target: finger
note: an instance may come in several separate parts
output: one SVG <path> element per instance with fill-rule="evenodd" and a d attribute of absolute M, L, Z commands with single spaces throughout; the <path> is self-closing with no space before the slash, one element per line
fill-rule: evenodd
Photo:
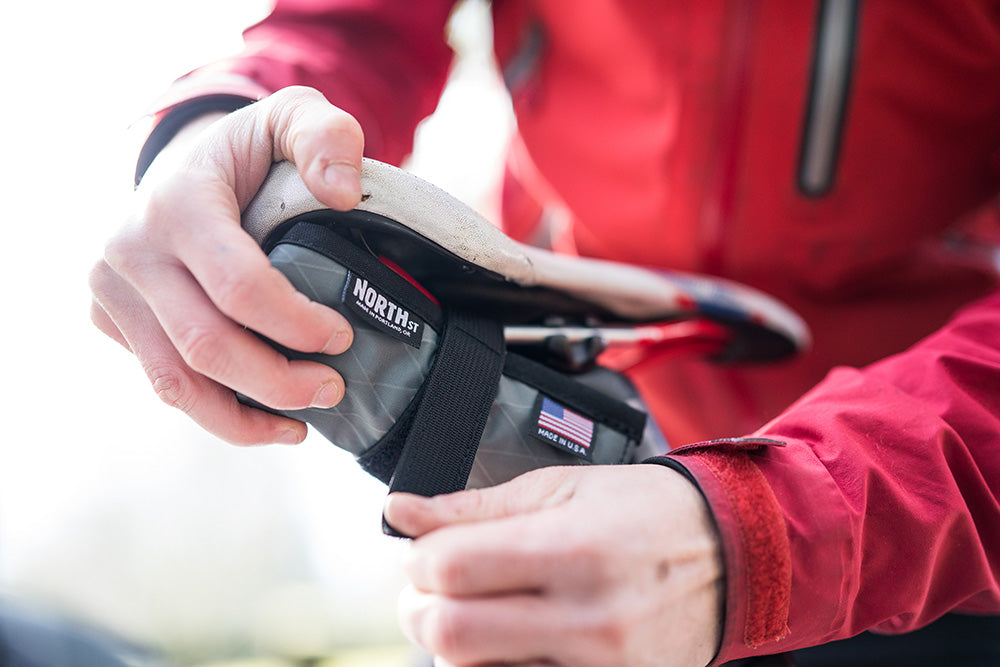
<path fill-rule="evenodd" d="M 296 165 L 307 188 L 323 204 L 337 210 L 349 210 L 359 204 L 361 196 L 360 175 L 365 138 L 359 124 L 351 115 L 332 105 L 315 89 L 293 86 L 278 91 L 257 103 L 228 115 L 217 124 L 219 130 L 202 138 L 197 154 L 191 157 L 194 162 L 212 170 L 229 185 L 237 196 L 238 207 L 242 210 L 256 193 L 274 161 L 289 160 Z"/>
<path fill-rule="evenodd" d="M 205 429 L 234 444 L 256 444 L 276 442 L 291 444 L 301 442 L 307 433 L 305 424 L 289 418 L 254 409 L 239 403 L 233 392 L 196 372 L 186 365 L 150 310 L 136 292 L 124 281 L 109 271 L 94 271 L 92 285 L 98 306 L 139 359 L 158 396 L 166 403 L 183 411 Z"/>
<path fill-rule="evenodd" d="M 364 137 L 361 127 L 351 115 L 332 105 L 317 91 L 308 88 L 289 87 L 268 98 L 272 110 L 267 119 L 274 139 L 274 160 L 289 159 L 297 166 L 305 184 L 318 200 L 334 209 L 349 210 L 360 202 L 361 195 L 360 174 L 364 144 Z"/>
<path fill-rule="evenodd" d="M 489 598 L 454 598 L 420 592 L 411 586 L 400 593 L 398 612 L 400 625 L 405 635 L 447 664 L 472 665 L 538 663 L 545 658 L 563 624 L 553 603 L 545 597 L 536 595 L 518 595 Z"/>
<path fill-rule="evenodd" d="M 143 295 L 170 339 L 187 364 L 196 371 L 227 387 L 275 409 L 328 408 L 338 404 L 344 393 L 344 381 L 337 371 L 323 364 L 310 361 L 291 361 L 251 332 L 238 325 L 217 311 L 190 275 L 180 267 L 167 264 L 153 267 L 141 279 Z"/>
<path fill-rule="evenodd" d="M 90 313 L 92 323 L 103 333 L 130 351 L 132 351 L 127 341 L 113 321 L 96 299 L 92 300 Z"/>
<path fill-rule="evenodd" d="M 384 510 L 386 521 L 404 534 L 416 537 L 448 525 L 495 519 L 535 511 L 560 504 L 572 496 L 574 484 L 569 473 L 572 468 L 550 467 L 529 472 L 501 485 L 480 489 L 470 489 L 454 493 L 428 497 L 405 493 L 393 493 L 388 496 Z"/>
<path fill-rule="evenodd" d="M 218 311 L 187 271 L 171 262 L 146 256 L 138 252 L 125 252 L 120 245 L 109 246 L 108 264 L 119 273 L 127 273 L 132 284 L 156 316 L 173 345 L 190 368 L 216 382 L 276 409 L 297 409 L 311 406 L 326 408 L 338 403 L 344 392 L 343 380 L 335 370 L 319 363 L 300 361 L 291 362 L 252 333 L 243 329 Z"/>
<path fill-rule="evenodd" d="M 217 308 L 231 319 L 288 348 L 304 352 L 340 354 L 349 347 L 353 339 L 353 332 L 347 320 L 332 308 L 311 300 L 295 288 L 283 274 L 272 266 L 255 241 L 233 222 L 239 215 L 231 196 L 226 195 L 225 186 L 221 182 L 217 188 L 196 188 L 188 197 L 171 197 L 175 203 L 165 215 L 170 216 L 169 243 L 174 255 L 186 266 Z"/>
<path fill-rule="evenodd" d="M 233 391 L 187 368 L 179 357 L 171 358 L 169 346 L 158 348 L 168 354 L 159 357 L 142 349 L 143 367 L 159 398 L 169 405 L 185 412 L 190 418 L 207 431 L 232 444 L 241 445 L 253 445 L 274 443 L 297 444 L 306 438 L 307 430 L 305 423 L 249 407 L 239 402 Z"/>
<path fill-rule="evenodd" d="M 478 596 L 524 592 L 575 590 L 582 594 L 604 583 L 604 575 L 596 570 L 598 554 L 579 541 L 579 530 L 566 522 L 571 520 L 552 509 L 535 513 L 469 524 L 458 524 L 434 531 L 411 542 L 403 557 L 402 566 L 409 581 L 420 590 L 452 596 Z"/>

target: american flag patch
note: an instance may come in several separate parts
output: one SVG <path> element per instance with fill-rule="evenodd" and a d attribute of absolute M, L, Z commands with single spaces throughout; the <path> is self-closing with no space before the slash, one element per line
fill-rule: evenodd
<path fill-rule="evenodd" d="M 589 460 L 594 433 L 594 422 L 564 407 L 555 401 L 546 397 L 542 397 L 536 424 L 535 436 L 552 445 L 563 449 Z"/>

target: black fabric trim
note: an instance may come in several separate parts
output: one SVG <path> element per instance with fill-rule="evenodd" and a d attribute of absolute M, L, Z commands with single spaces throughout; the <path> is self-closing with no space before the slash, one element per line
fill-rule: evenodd
<path fill-rule="evenodd" d="M 817 36 L 814 45 L 811 70 L 809 94 L 800 145 L 797 176 L 797 185 L 800 192 L 811 197 L 820 197 L 828 193 L 832 187 L 841 150 L 843 129 L 852 86 L 861 0 L 849 0 L 851 8 L 847 63 L 844 80 L 838 84 L 842 87 L 836 119 L 835 136 L 833 140 L 833 149 L 830 153 L 824 172 L 823 182 L 819 184 L 808 184 L 805 178 L 806 164 L 809 153 L 813 128 L 816 121 L 818 98 L 822 83 L 820 74 L 821 56 L 825 44 L 823 28 L 828 9 L 832 2 L 838 2 L 842 0 L 821 0 L 818 8 L 815 31 Z"/>
<path fill-rule="evenodd" d="M 503 374 L 524 383 L 581 414 L 626 435 L 629 439 L 637 442 L 641 441 L 647 417 L 644 413 L 621 401 L 612 398 L 596 390 L 582 384 L 546 366 L 517 354 L 508 354 L 504 364 Z"/>
<path fill-rule="evenodd" d="M 287 229 L 274 246 L 287 243 L 315 251 L 374 283 L 425 321 L 436 330 L 441 331 L 443 318 L 441 309 L 430 299 L 411 283 L 374 257 L 342 236 L 323 226 L 308 222 L 298 222 Z"/>
<path fill-rule="evenodd" d="M 656 456 L 644 460 L 640 463 L 647 464 L 655 464 L 667 467 L 676 471 L 701 490 L 700 486 L 695 478 L 685 466 L 676 459 L 668 456 Z"/>
<path fill-rule="evenodd" d="M 421 398 L 390 484 L 390 492 L 406 492 L 429 496 L 458 491 L 465 488 L 486 422 L 498 388 L 505 355 L 502 327 L 497 322 L 460 313 L 448 313 L 436 360 L 428 375 Z M 390 535 L 406 537 L 391 526 L 383 518 L 383 530 Z"/>
<path fill-rule="evenodd" d="M 606 323 L 632 321 L 591 302 L 545 286 L 524 286 L 458 255 L 397 221 L 377 213 L 355 209 L 348 211 L 318 209 L 295 216 L 275 226 L 261 245 L 267 253 L 290 227 L 303 221 L 325 226 L 358 246 L 368 248 L 373 255 L 386 256 L 396 262 L 440 302 L 452 308 L 513 324 L 536 323 L 555 313 L 572 322 L 583 322 L 593 318 Z"/>
<path fill-rule="evenodd" d="M 180 103 L 170 109 L 159 121 L 146 139 L 139 153 L 133 183 L 138 186 L 142 178 L 156 157 L 185 125 L 203 115 L 214 112 L 230 113 L 255 102 L 255 99 L 235 94 L 216 94 L 194 98 Z"/>

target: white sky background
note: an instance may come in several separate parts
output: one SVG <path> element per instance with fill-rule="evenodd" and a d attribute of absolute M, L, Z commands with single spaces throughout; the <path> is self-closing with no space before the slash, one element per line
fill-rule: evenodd
<path fill-rule="evenodd" d="M 158 402 L 134 358 L 90 326 L 87 272 L 126 212 L 136 144 L 127 129 L 174 78 L 204 62 L 238 49 L 240 29 L 266 13 L 266 0 L 92 0 L 56 0 L 52 3 L 10 2 L 0 23 L 0 51 L 4 88 L 0 111 L 4 153 L 0 174 L 5 248 L 0 266 L 4 312 L 0 338 L 4 355 L 0 398 L 4 429 L 0 444 L 0 593 L 51 604 L 135 638 L 195 653 L 244 649 L 274 651 L 322 648 L 335 641 L 400 640 L 395 625 L 395 596 L 403 581 L 397 570 L 401 544 L 380 535 L 380 512 L 386 489 L 325 440 L 315 436 L 299 447 L 232 448 L 199 431 L 181 414 Z M 444 118 L 426 125 L 420 142 L 436 149 L 418 154 L 413 169 L 474 205 L 481 205 L 483 176 L 469 167 L 494 165 L 508 121 L 504 98 L 481 75 L 486 62 L 480 54 L 459 70 L 460 80 L 446 95 Z M 465 19 L 472 44 L 482 45 L 481 12 Z"/>

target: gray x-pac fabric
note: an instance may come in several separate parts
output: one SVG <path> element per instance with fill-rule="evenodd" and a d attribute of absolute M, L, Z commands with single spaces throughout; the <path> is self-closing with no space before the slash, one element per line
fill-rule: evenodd
<path fill-rule="evenodd" d="M 402 413 L 424 382 L 438 344 L 438 333 L 430 326 L 423 327 L 420 349 L 392 339 L 364 324 L 347 309 L 340 306 L 347 276 L 347 269 L 318 253 L 303 247 L 280 244 L 269 254 L 272 265 L 285 274 L 296 288 L 314 300 L 336 308 L 349 320 L 354 328 L 354 343 L 345 353 L 333 357 L 326 355 L 295 355 L 333 366 L 344 377 L 347 390 L 343 399 L 336 409 L 307 409 L 283 413 L 309 423 L 334 444 L 358 457 L 381 439 Z"/>
<path fill-rule="evenodd" d="M 530 435 L 535 425 L 535 408 L 539 393 L 537 389 L 507 377 L 501 377 L 497 398 L 492 406 L 466 488 L 486 487 L 502 483 L 536 468 L 558 465 L 599 464 L 620 464 L 637 462 L 666 452 L 668 447 L 651 418 L 648 422 L 641 441 L 631 440 L 622 433 L 599 423 L 595 423 L 595 434 L 590 461 L 550 445 Z M 641 411 L 646 412 L 636 391 L 622 376 L 607 370 L 598 368 L 574 379 L 603 392 L 611 399 L 622 400 Z"/>
<path fill-rule="evenodd" d="M 330 441 L 358 458 L 380 442 L 414 399 L 427 376 L 438 349 L 439 332 L 429 323 L 423 327 L 419 350 L 377 330 L 342 305 L 349 269 L 322 254 L 302 246 L 280 243 L 268 254 L 272 263 L 300 292 L 341 312 L 354 326 L 354 342 L 348 351 L 340 355 L 288 353 L 296 358 L 311 359 L 336 368 L 346 380 L 345 398 L 335 408 L 280 411 L 285 415 L 308 422 Z M 467 484 L 468 488 L 496 485 L 538 467 L 557 465 L 628 463 L 663 452 L 666 448 L 651 425 L 642 443 L 602 423 L 596 422 L 587 460 L 530 435 L 538 416 L 539 390 L 519 380 L 504 376 L 500 380 Z M 637 393 L 622 376 L 600 368 L 578 378 L 608 396 L 642 409 Z"/>

